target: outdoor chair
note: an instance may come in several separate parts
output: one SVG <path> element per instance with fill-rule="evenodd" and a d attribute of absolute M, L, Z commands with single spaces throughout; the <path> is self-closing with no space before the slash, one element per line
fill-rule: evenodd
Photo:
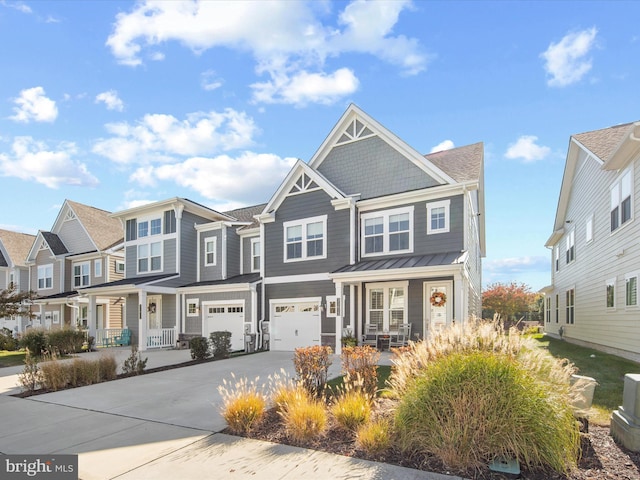
<path fill-rule="evenodd" d="M 119 336 L 114 337 L 113 342 L 116 345 L 121 346 L 125 346 L 130 345 L 131 339 L 131 330 L 127 329 L 123 329 L 121 335 Z"/>
<path fill-rule="evenodd" d="M 365 324 L 365 332 L 362 339 L 362 344 L 372 346 L 377 349 L 378 345 L 377 346 L 378 340 L 378 328 L 377 324 Z"/>
<path fill-rule="evenodd" d="M 407 346 L 410 338 L 411 324 L 402 324 L 399 325 L 397 334 L 391 337 L 389 347 L 400 347 Z"/>

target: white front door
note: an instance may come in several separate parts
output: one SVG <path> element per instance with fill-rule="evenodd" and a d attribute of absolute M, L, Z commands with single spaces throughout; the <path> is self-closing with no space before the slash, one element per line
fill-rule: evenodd
<path fill-rule="evenodd" d="M 271 334 L 272 338 L 271 349 L 281 351 L 292 351 L 299 347 L 304 347 L 316 345 L 320 345 L 320 332 L 321 332 L 319 300 L 305 302 L 282 302 L 272 303 L 271 314 Z"/>
<path fill-rule="evenodd" d="M 440 282 L 425 282 L 424 287 L 425 326 L 425 336 L 444 329 L 451 324 L 452 320 L 453 292 L 453 285 L 452 281 L 442 281 Z"/>
<path fill-rule="evenodd" d="M 147 296 L 147 312 L 148 330 L 160 330 L 162 327 L 162 311 L 161 313 L 162 301 L 161 303 L 162 297 L 160 296 Z"/>
<path fill-rule="evenodd" d="M 244 349 L 244 304 L 230 304 L 228 305 L 214 304 L 203 302 L 203 308 L 205 311 L 205 320 L 203 323 L 203 336 L 209 339 L 209 333 L 217 331 L 229 331 L 231 334 L 231 349 L 235 351 Z"/>

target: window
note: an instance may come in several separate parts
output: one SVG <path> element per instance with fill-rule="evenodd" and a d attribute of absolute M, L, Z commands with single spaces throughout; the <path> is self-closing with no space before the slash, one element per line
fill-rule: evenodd
<path fill-rule="evenodd" d="M 326 296 L 326 317 L 335 317 L 340 315 L 340 299 L 336 296 Z"/>
<path fill-rule="evenodd" d="M 157 218 L 159 219 L 154 219 L 150 221 L 151 236 L 152 235 L 158 235 L 162 233 L 162 224 L 161 219 Z"/>
<path fill-rule="evenodd" d="M 75 288 L 80 287 L 84 287 L 89 286 L 90 282 L 90 266 L 89 262 L 85 262 L 78 264 L 74 264 L 73 269 L 73 285 Z"/>
<path fill-rule="evenodd" d="M 150 235 L 158 235 L 162 233 L 162 222 L 161 218 L 154 218 L 148 220 L 138 221 L 137 226 L 137 237 L 140 238 L 146 237 Z"/>
<path fill-rule="evenodd" d="M 362 224 L 362 234 L 363 256 L 371 256 L 392 253 L 404 253 L 413 251 L 413 207 L 396 209 L 380 212 L 374 212 L 363 214 L 361 218 Z"/>
<path fill-rule="evenodd" d="M 571 231 L 568 235 L 566 239 L 566 263 L 569 264 L 575 260 L 575 231 Z"/>
<path fill-rule="evenodd" d="M 138 235 L 137 233 L 138 238 L 146 237 L 149 233 L 148 228 L 149 230 L 149 223 L 148 221 L 138 222 Z"/>
<path fill-rule="evenodd" d="M 97 259 L 95 260 L 94 261 L 94 273 L 95 277 L 101 277 L 102 275 L 102 259 Z"/>
<path fill-rule="evenodd" d="M 590 243 L 593 239 L 593 216 L 592 216 L 587 219 L 585 229 L 586 230 L 585 235 L 585 239 L 586 243 Z"/>
<path fill-rule="evenodd" d="M 549 323 L 551 322 L 551 297 L 547 296 L 545 299 L 545 312 L 546 322 Z"/>
<path fill-rule="evenodd" d="M 260 270 L 261 262 L 261 245 L 259 239 L 251 239 L 251 272 L 257 272 Z"/>
<path fill-rule="evenodd" d="M 176 233 L 176 218 L 174 210 L 168 210 L 164 212 L 164 233 L 167 234 Z"/>
<path fill-rule="evenodd" d="M 566 290 L 566 318 L 565 320 L 567 324 L 574 324 L 574 309 L 575 293 L 574 289 Z"/>
<path fill-rule="evenodd" d="M 206 239 L 205 240 L 205 266 L 211 266 L 216 265 L 216 237 L 211 237 Z"/>
<path fill-rule="evenodd" d="M 197 316 L 199 313 L 199 299 L 194 299 L 190 300 L 187 300 L 187 316 Z"/>
<path fill-rule="evenodd" d="M 296 261 L 312 259 L 326 258 L 326 243 L 327 217 L 326 216 L 315 217 L 297 221 L 285 222 L 283 225 L 285 238 L 284 261 Z"/>
<path fill-rule="evenodd" d="M 436 234 L 450 232 L 449 222 L 450 200 L 444 200 L 446 201 L 433 202 L 427 204 L 427 234 Z"/>
<path fill-rule="evenodd" d="M 616 278 L 607 280 L 606 285 L 606 308 L 615 308 L 615 288 Z"/>
<path fill-rule="evenodd" d="M 626 277 L 625 285 L 625 290 L 626 306 L 637 306 L 637 275 L 633 274 Z"/>
<path fill-rule="evenodd" d="M 138 273 L 161 271 L 162 267 L 162 246 L 161 242 L 154 242 L 154 243 L 138 245 Z"/>
<path fill-rule="evenodd" d="M 614 231 L 632 218 L 632 170 L 627 170 L 623 175 L 611 188 L 611 209 L 610 213 L 611 217 L 611 231 Z"/>
<path fill-rule="evenodd" d="M 44 265 L 38 266 L 38 289 L 49 289 L 53 287 L 52 283 L 53 271 L 53 264 Z"/>
<path fill-rule="evenodd" d="M 378 330 L 385 331 L 396 331 L 401 324 L 406 323 L 407 315 L 407 304 L 406 300 L 407 282 L 395 284 L 372 284 L 367 290 L 367 323 L 378 325 Z"/>
<path fill-rule="evenodd" d="M 555 270 L 556 272 L 559 271 L 559 246 L 556 245 L 554 248 L 554 256 Z"/>
<path fill-rule="evenodd" d="M 123 261 L 116 260 L 115 263 L 115 272 L 118 273 L 125 273 L 125 262 Z"/>
<path fill-rule="evenodd" d="M 556 324 L 559 323 L 559 296 L 557 293 L 555 296 L 555 322 Z"/>
<path fill-rule="evenodd" d="M 136 219 L 131 219 L 126 221 L 126 241 L 132 241 L 137 239 L 137 228 Z"/>

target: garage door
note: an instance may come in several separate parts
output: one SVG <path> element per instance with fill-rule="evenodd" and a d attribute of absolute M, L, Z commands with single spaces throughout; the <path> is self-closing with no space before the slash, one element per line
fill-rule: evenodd
<path fill-rule="evenodd" d="M 288 303 L 278 303 L 272 305 L 271 318 L 272 341 L 271 350 L 288 351 L 293 351 L 295 348 L 316 345 L 320 345 L 320 319 L 319 304 L 316 302 L 309 302 L 299 303 L 292 302 Z"/>
<path fill-rule="evenodd" d="M 210 333 L 216 331 L 227 331 L 231 332 L 231 342 L 232 350 L 244 350 L 244 305 L 207 305 L 205 310 L 206 314 L 204 325 L 205 329 L 204 336 L 208 338 Z"/>

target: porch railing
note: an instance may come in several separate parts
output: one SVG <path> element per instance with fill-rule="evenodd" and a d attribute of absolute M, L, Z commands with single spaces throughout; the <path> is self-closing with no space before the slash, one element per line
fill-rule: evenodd
<path fill-rule="evenodd" d="M 123 330 L 122 328 L 110 328 L 108 329 L 97 329 L 96 332 L 95 344 L 97 347 L 108 346 L 114 346 L 114 337 L 121 337 Z M 87 331 L 86 331 L 88 336 L 88 329 Z"/>
<path fill-rule="evenodd" d="M 147 332 L 147 348 L 155 348 L 174 347 L 176 344 L 176 337 L 175 328 L 164 328 L 162 329 L 149 329 Z"/>

